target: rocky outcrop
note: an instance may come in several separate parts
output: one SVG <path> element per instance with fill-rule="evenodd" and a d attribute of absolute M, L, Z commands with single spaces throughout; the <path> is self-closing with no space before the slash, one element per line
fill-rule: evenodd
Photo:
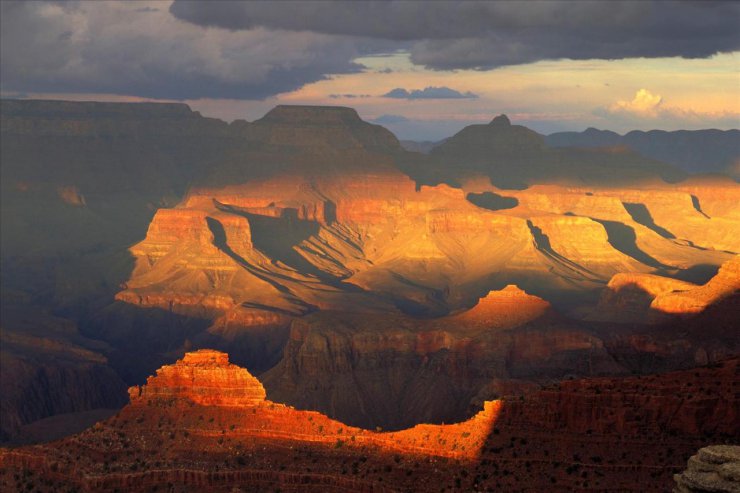
<path fill-rule="evenodd" d="M 695 493 L 706 492 L 729 493 L 740 491 L 740 446 L 724 445 L 714 445 L 701 449 L 689 459 L 687 470 L 674 476 L 676 487 L 672 490 L 676 493 Z"/>
<path fill-rule="evenodd" d="M 265 399 L 266 393 L 260 382 L 245 369 L 229 363 L 227 354 L 211 350 L 202 350 L 188 353 L 173 365 L 166 366 L 158 370 L 156 375 L 148 379 L 146 385 L 128 389 L 132 405 L 152 405 L 152 401 L 173 401 L 186 400 L 203 406 L 248 407 L 258 405 Z"/>
<path fill-rule="evenodd" d="M 677 291 L 683 291 L 696 288 L 695 284 L 666 277 L 643 273 L 619 273 L 612 277 L 602 295 L 597 309 L 591 318 L 603 320 L 615 320 L 625 323 L 637 322 L 642 323 L 649 321 L 656 322 L 663 318 L 651 313 L 651 305 L 658 296 Z"/>

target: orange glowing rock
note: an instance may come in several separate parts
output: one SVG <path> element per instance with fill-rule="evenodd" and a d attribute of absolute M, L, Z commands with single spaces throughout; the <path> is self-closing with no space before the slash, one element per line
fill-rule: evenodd
<path fill-rule="evenodd" d="M 131 403 L 124 412 L 143 416 L 150 414 L 152 409 L 189 409 L 193 404 L 206 407 L 212 412 L 233 423 L 232 430 L 238 433 L 301 442 L 334 444 L 338 440 L 352 440 L 351 446 L 370 446 L 378 449 L 414 454 L 474 459 L 478 454 L 501 408 L 500 401 L 484 402 L 484 409 L 467 421 L 448 425 L 421 424 L 406 430 L 383 433 L 348 426 L 317 412 L 299 410 L 267 400 L 263 385 L 245 369 L 229 363 L 227 353 L 204 349 L 188 353 L 174 364 L 162 367 L 142 385 L 129 388 Z M 193 428 L 189 431 L 196 435 L 209 436 L 210 430 Z M 441 442 L 438 437 L 454 437 L 455 441 Z M 144 422 L 150 418 L 140 418 Z"/>
<path fill-rule="evenodd" d="M 657 296 L 651 304 L 651 308 L 662 312 L 681 315 L 698 313 L 713 304 L 740 291 L 740 256 L 736 256 L 723 264 L 716 275 L 704 285 L 692 289 L 671 291 Z"/>
<path fill-rule="evenodd" d="M 530 295 L 515 285 L 509 285 L 498 291 L 491 291 L 485 296 L 479 300 L 478 304 L 469 310 L 452 317 L 457 321 L 475 325 L 483 325 L 489 328 L 512 328 L 545 315 L 551 308 L 550 303 L 536 296 Z"/>
<path fill-rule="evenodd" d="M 254 406 L 264 401 L 266 394 L 262 384 L 245 369 L 229 363 L 227 354 L 210 350 L 202 350 L 188 353 L 175 364 L 162 367 L 157 372 L 156 376 L 149 377 L 146 385 L 131 387 L 129 393 L 133 405 L 141 404 L 153 399 L 166 400 L 188 400 L 200 405 L 211 406 Z"/>

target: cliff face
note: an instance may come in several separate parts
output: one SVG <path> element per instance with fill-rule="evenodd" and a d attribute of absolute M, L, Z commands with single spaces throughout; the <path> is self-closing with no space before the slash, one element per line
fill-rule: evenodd
<path fill-rule="evenodd" d="M 673 485 L 672 474 L 683 470 L 687 459 L 700 447 L 714 443 L 733 443 L 740 432 L 737 416 L 740 411 L 740 402 L 734 388 L 739 384 L 738 363 L 736 359 L 704 368 L 639 377 L 601 378 L 569 381 L 545 388 L 522 399 L 506 400 L 481 457 L 481 464 L 501 464 L 493 469 L 505 476 L 496 482 L 504 489 L 520 489 L 523 476 L 527 488 L 543 491 L 603 490 L 616 488 L 621 491 L 669 491 Z M 517 464 L 530 460 L 529 472 L 537 474 L 516 475 Z"/>
<path fill-rule="evenodd" d="M 331 312 L 318 312 L 293 323 L 282 361 L 262 376 L 271 398 L 305 409 L 316 409 L 350 424 L 367 427 L 401 428 L 421 421 L 450 422 L 469 416 L 478 402 L 501 395 L 499 387 L 513 380 L 535 381 L 561 377 L 566 374 L 617 373 L 625 371 L 607 352 L 602 340 L 582 328 L 569 324 L 553 313 L 546 302 L 511 286 L 501 291 L 488 293 L 475 307 L 459 314 L 430 320 L 410 320 L 401 316 Z M 521 393 L 513 384 L 514 393 Z"/>
<path fill-rule="evenodd" d="M 573 321 L 544 322 L 551 311 L 545 299 L 561 310 L 571 309 L 576 299 L 589 301 L 615 275 L 631 271 L 648 277 L 659 268 L 667 275 L 688 275 L 700 264 L 717 265 L 733 255 L 718 249 L 727 234 L 693 236 L 701 249 L 678 238 L 664 237 L 660 225 L 670 209 L 707 226 L 715 220 L 735 221 L 730 215 L 707 219 L 694 208 L 689 194 L 658 185 L 652 190 L 542 185 L 519 191 L 496 191 L 516 205 L 495 211 L 474 205 L 466 195 L 495 189 L 489 184 L 474 181 L 461 190 L 442 185 L 416 187 L 412 180 L 386 167 L 386 155 L 364 147 L 355 149 L 372 172 L 353 169 L 337 175 L 318 175 L 293 162 L 290 173 L 221 187 L 209 179 L 194 187 L 176 208 L 158 211 L 145 239 L 131 248 L 137 266 L 117 298 L 122 305 L 204 318 L 210 335 L 220 333 L 223 320 L 230 320 L 231 334 L 246 334 L 276 326 L 292 332 L 285 349 L 274 353 L 279 364 L 264 377 L 270 395 L 303 408 L 318 409 L 352 424 L 398 428 L 424 420 L 447 421 L 468 416 L 470 403 L 481 401 L 492 382 L 642 370 L 644 361 L 659 354 L 661 369 L 688 364 L 700 348 L 692 340 L 683 345 L 624 334 L 623 327 L 599 335 Z M 315 144 L 301 156 L 326 156 L 327 162 L 346 158 L 345 150 L 326 155 L 326 145 Z M 327 114 L 329 125 L 358 125 L 349 113 Z M 602 309 L 602 320 L 628 321 L 618 307 L 612 313 Z M 286 114 L 268 117 L 265 125 L 285 127 Z M 656 215 L 649 221 L 628 204 L 639 204 Z M 116 318 L 106 318 L 106 332 L 126 333 L 127 328 L 115 329 Z M 633 320 L 642 323 L 645 302 L 639 299 Z M 266 162 L 278 155 L 273 144 L 263 149 Z M 526 330 L 492 335 L 532 321 Z M 714 361 L 724 353 L 711 350 L 705 361 Z M 305 128 L 299 114 L 291 125 Z M 211 173 L 221 177 L 226 169 L 217 167 Z M 664 282 L 687 286 L 691 284 L 673 279 Z M 418 317 L 441 317 L 433 324 Z"/>
<path fill-rule="evenodd" d="M 712 371 L 706 369 L 678 372 L 671 375 L 656 375 L 621 378 L 595 378 L 562 382 L 550 389 L 544 389 L 529 398 L 525 403 L 513 402 L 509 404 L 506 418 L 499 422 L 502 427 L 508 424 L 531 422 L 543 429 L 557 430 L 566 429 L 574 433 L 622 434 L 630 436 L 652 436 L 662 433 L 685 433 L 698 436 L 707 435 L 734 437 L 740 432 L 738 417 L 740 402 L 731 387 L 737 384 L 739 378 L 737 361 L 733 360 Z"/>
<path fill-rule="evenodd" d="M 619 487 L 622 491 L 664 490 L 671 482 L 671 474 L 682 469 L 688 456 L 699 446 L 737 436 L 738 399 L 732 387 L 737 384 L 737 360 L 688 372 L 641 378 L 611 379 L 561 384 L 520 399 L 487 402 L 472 419 L 452 425 L 422 425 L 396 432 L 372 431 L 351 427 L 313 411 L 301 411 L 266 400 L 259 382 L 246 371 L 228 363 L 227 355 L 209 349 L 187 354 L 175 364 L 163 368 L 141 388 L 132 388 L 132 402 L 117 415 L 78 435 L 51 444 L 0 450 L 0 482 L 4 490 L 36 489 L 42 491 L 76 488 L 100 491 L 146 491 L 166 485 L 177 490 L 228 491 L 234 487 L 259 489 L 269 484 L 290 491 L 437 491 L 441 488 L 464 490 L 496 488 L 565 491 Z"/>

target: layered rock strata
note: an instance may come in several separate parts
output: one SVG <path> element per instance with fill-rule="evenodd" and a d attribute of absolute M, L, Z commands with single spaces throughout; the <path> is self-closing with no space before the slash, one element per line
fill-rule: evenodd
<path fill-rule="evenodd" d="M 740 446 L 722 445 L 715 445 L 701 449 L 689 459 L 687 468 L 683 473 L 674 475 L 676 486 L 673 493 L 699 493 L 703 492 L 732 493 L 740 491 Z"/>

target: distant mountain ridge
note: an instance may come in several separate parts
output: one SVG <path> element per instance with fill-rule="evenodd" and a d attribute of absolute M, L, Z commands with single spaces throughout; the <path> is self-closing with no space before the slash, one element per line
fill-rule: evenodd
<path fill-rule="evenodd" d="M 740 179 L 740 129 L 724 130 L 712 129 L 667 131 L 659 130 L 643 131 L 635 130 L 622 135 L 609 130 L 602 130 L 591 127 L 581 132 L 559 132 L 544 136 L 545 144 L 552 148 L 565 148 L 569 147 L 587 149 L 608 148 L 612 149 L 623 148 L 632 150 L 646 157 L 676 166 L 689 173 L 724 173 L 736 179 Z M 444 145 L 451 137 L 437 141 L 424 141 L 400 140 L 401 145 L 408 151 L 431 154 L 439 147 Z"/>
<path fill-rule="evenodd" d="M 524 126 L 512 124 L 507 115 L 498 115 L 490 123 L 469 125 L 431 150 L 428 160 L 411 163 L 402 169 L 419 183 L 430 184 L 446 183 L 455 186 L 471 176 L 488 176 L 498 188 L 522 188 L 539 183 L 562 183 L 596 185 L 620 185 L 658 180 L 676 182 L 686 178 L 686 173 L 674 166 L 642 155 L 624 147 L 600 148 L 555 148 L 548 146 L 544 136 Z"/>
<path fill-rule="evenodd" d="M 622 136 L 612 131 L 589 128 L 582 132 L 561 132 L 548 135 L 545 139 L 548 146 L 555 147 L 569 147 L 592 148 L 625 146 L 645 156 L 678 166 L 684 170 L 693 173 L 705 173 L 714 172 L 727 173 L 734 178 L 740 178 L 740 129 L 724 130 L 711 129 L 690 131 L 686 130 L 673 131 L 653 130 L 647 132 L 634 130 Z"/>

